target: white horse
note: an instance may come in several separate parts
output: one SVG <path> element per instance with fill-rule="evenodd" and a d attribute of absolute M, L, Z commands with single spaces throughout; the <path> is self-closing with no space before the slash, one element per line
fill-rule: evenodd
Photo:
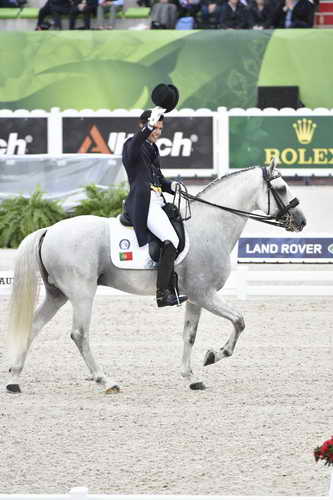
<path fill-rule="evenodd" d="M 94 297 L 98 285 L 110 286 L 129 293 L 141 295 L 154 295 L 156 286 L 156 270 L 136 270 L 120 269 L 111 264 L 110 251 L 109 219 L 92 216 L 81 216 L 62 221 L 48 228 L 38 230 L 25 238 L 18 249 L 10 306 L 8 338 L 11 356 L 10 379 L 6 387 L 8 392 L 20 392 L 19 377 L 22 371 L 28 350 L 33 340 L 43 327 L 69 299 L 73 308 L 73 319 L 71 337 L 77 346 L 91 374 L 92 379 L 109 393 L 120 391 L 117 382 L 106 377 L 96 362 L 91 352 L 89 342 L 89 328 Z M 289 188 L 273 162 L 268 168 L 252 167 L 223 176 L 206 186 L 191 204 L 192 218 L 185 223 L 190 242 L 190 248 L 186 257 L 177 267 L 180 290 L 188 296 L 186 306 L 183 336 L 182 376 L 189 380 L 191 389 L 205 389 L 203 382 L 195 382 L 191 367 L 191 354 L 202 308 L 231 321 L 234 329 L 224 346 L 215 351 L 209 349 L 204 360 L 204 365 L 211 364 L 232 355 L 239 337 L 245 326 L 242 315 L 227 304 L 218 292 L 223 288 L 231 271 L 230 254 L 240 236 L 248 217 L 240 212 L 262 211 L 289 231 L 301 231 L 307 222 Z M 38 283 L 40 273 L 44 282 L 46 294 L 42 304 L 34 311 L 38 295 Z M 216 207 L 222 202 L 224 206 L 238 208 L 234 214 Z"/>

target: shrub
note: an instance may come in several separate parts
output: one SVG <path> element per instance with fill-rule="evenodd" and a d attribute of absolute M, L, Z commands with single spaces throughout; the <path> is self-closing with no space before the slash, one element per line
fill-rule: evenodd
<path fill-rule="evenodd" d="M 126 189 L 124 184 L 104 190 L 94 185 L 89 185 L 85 187 L 87 198 L 83 200 L 72 210 L 71 214 L 72 216 L 85 215 L 94 215 L 104 217 L 113 217 L 118 215 L 122 210 L 122 204 L 128 193 L 128 190 Z"/>
<path fill-rule="evenodd" d="M 18 247 L 21 241 L 29 234 L 40 228 L 47 227 L 63 219 L 69 217 L 57 201 L 52 201 L 43 199 L 43 193 L 38 186 L 30 198 L 26 198 L 22 195 L 3 201 L 0 205 L 0 247 L 5 248 L 14 248 Z"/>

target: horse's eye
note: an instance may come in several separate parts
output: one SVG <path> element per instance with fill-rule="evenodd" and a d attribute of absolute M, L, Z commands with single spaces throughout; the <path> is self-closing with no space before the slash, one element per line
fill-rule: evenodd
<path fill-rule="evenodd" d="M 276 188 L 275 188 L 278 193 L 282 196 L 287 194 L 287 190 L 286 186 L 282 185 L 284 186 L 280 186 Z"/>

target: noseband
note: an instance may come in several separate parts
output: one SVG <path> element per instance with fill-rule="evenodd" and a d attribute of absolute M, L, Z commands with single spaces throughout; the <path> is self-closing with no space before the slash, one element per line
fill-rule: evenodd
<path fill-rule="evenodd" d="M 276 189 L 272 186 L 271 182 L 277 178 L 281 178 L 281 174 L 277 173 L 276 175 L 270 176 L 266 167 L 262 167 L 263 177 L 267 185 L 268 205 L 268 209 L 267 214 L 270 215 L 270 195 L 272 194 L 276 202 L 279 209 L 279 213 L 273 217 L 277 220 L 282 219 L 285 215 L 289 215 L 289 210 L 299 205 L 299 201 L 295 196 L 286 206 L 285 204 L 279 195 Z"/>

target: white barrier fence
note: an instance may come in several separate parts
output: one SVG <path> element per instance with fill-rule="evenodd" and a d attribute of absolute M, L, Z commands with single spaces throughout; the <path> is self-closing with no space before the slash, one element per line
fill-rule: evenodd
<path fill-rule="evenodd" d="M 11 495 L 0 494 L 0 500 L 250 500 L 307 500 L 333 500 L 333 475 L 332 473 L 330 487 L 328 496 L 308 496 L 304 497 L 300 496 L 244 496 L 235 496 L 213 495 L 215 496 L 191 495 L 186 496 L 184 495 L 143 495 L 139 494 L 127 495 L 90 495 L 87 487 L 77 487 L 70 490 L 69 494 L 60 495 L 26 494 L 28 495 L 18 494 L 9 494 Z"/>
<path fill-rule="evenodd" d="M 224 295 L 232 295 L 244 300 L 252 296 L 261 296 L 265 295 L 274 296 L 333 296 L 333 271 L 313 271 L 299 270 L 293 271 L 269 270 L 265 271 L 249 270 L 248 266 L 238 265 L 233 270 L 222 292 Z M 13 271 L 0 271 L 0 295 L 9 295 L 13 279 Z M 97 290 L 97 295 L 120 295 L 125 293 L 109 287 L 99 286 Z"/>

